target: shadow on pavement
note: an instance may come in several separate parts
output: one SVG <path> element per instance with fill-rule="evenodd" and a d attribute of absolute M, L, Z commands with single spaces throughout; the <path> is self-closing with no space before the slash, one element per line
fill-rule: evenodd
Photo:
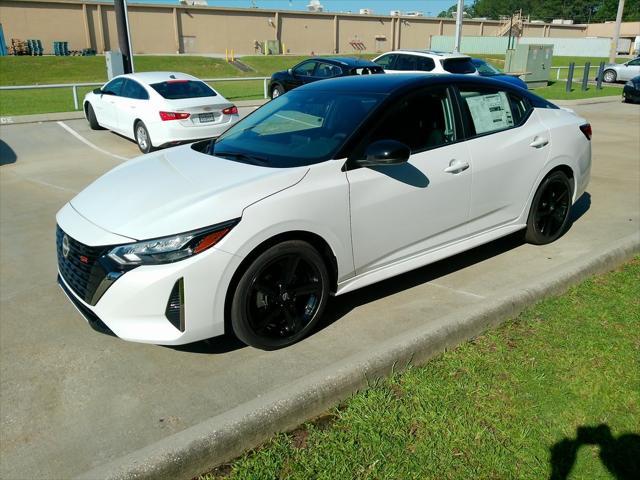
<path fill-rule="evenodd" d="M 13 149 L 4 141 L 0 140 L 0 165 L 4 165 L 11 164 L 15 163 L 17 160 L 17 156 Z"/>
<path fill-rule="evenodd" d="M 619 437 L 613 437 L 609 425 L 601 424 L 597 426 L 581 426 L 576 429 L 576 438 L 565 438 L 555 444 L 550 448 L 551 458 L 551 470 L 550 480 L 566 480 L 575 464 L 579 448 L 585 445 L 598 445 L 600 450 L 599 456 L 604 466 L 616 480 L 628 480 L 637 479 L 640 472 L 640 435 L 632 433 L 620 435 Z"/>

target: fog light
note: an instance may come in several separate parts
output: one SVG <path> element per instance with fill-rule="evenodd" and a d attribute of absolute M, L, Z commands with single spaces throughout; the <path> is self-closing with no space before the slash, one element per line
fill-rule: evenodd
<path fill-rule="evenodd" d="M 184 303 L 184 281 L 181 277 L 175 284 L 169 297 L 165 312 L 165 316 L 172 324 L 175 327 L 183 333 L 185 330 Z"/>

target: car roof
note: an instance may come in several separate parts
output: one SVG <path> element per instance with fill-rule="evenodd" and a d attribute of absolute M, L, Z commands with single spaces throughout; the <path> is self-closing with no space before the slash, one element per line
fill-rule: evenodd
<path fill-rule="evenodd" d="M 457 58 L 470 58 L 469 56 L 464 54 L 458 53 L 438 51 L 434 50 L 422 49 L 400 49 L 386 53 L 415 54 L 422 56 L 437 57 L 442 59 Z"/>
<path fill-rule="evenodd" d="M 142 72 L 122 75 L 122 77 L 129 78 L 148 85 L 173 80 L 194 80 L 199 81 L 199 79 L 191 75 L 180 72 L 174 72 L 162 71 L 160 72 Z"/>
<path fill-rule="evenodd" d="M 378 65 L 373 62 L 369 60 L 352 57 L 314 57 L 306 60 L 316 60 L 343 66 L 352 67 L 378 67 Z"/>

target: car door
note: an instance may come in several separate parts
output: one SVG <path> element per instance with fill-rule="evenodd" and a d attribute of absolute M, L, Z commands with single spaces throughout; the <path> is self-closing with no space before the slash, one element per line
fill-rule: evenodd
<path fill-rule="evenodd" d="M 377 140 L 397 140 L 409 146 L 412 153 L 407 163 L 398 165 L 348 169 L 354 266 L 358 274 L 401 261 L 461 238 L 468 218 L 472 176 L 468 148 L 460 140 L 461 128 L 454 115 L 453 102 L 450 89 L 444 86 L 426 88 L 403 96 L 352 152 L 352 156 L 361 158 L 366 146 Z"/>
<path fill-rule="evenodd" d="M 622 67 L 618 69 L 619 73 L 618 80 L 623 81 L 627 81 L 636 76 L 640 74 L 640 57 L 625 63 Z"/>
<path fill-rule="evenodd" d="M 540 120 L 526 98 L 512 92 L 498 88 L 459 85 L 458 89 L 461 108 L 473 170 L 473 183 L 469 216 L 469 233 L 474 234 L 511 223 L 520 217 L 539 173 L 545 164 L 550 152 L 550 136 L 547 128 Z"/>
<path fill-rule="evenodd" d="M 134 132 L 133 128 L 135 120 L 144 117 L 147 112 L 149 101 L 149 94 L 143 86 L 129 77 L 122 87 L 118 102 L 117 117 L 118 131 L 130 138 L 134 138 Z"/>
<path fill-rule="evenodd" d="M 124 77 L 117 77 L 109 82 L 102 88 L 102 92 L 96 100 L 95 105 L 92 105 L 98 121 L 101 125 L 109 129 L 117 129 L 117 122 L 116 105 L 117 99 L 121 92 L 125 79 Z"/>
<path fill-rule="evenodd" d="M 291 73 L 286 80 L 285 85 L 287 91 L 289 90 L 310 82 L 314 80 L 313 76 L 318 62 L 314 60 L 309 60 L 301 63 L 292 69 Z"/>

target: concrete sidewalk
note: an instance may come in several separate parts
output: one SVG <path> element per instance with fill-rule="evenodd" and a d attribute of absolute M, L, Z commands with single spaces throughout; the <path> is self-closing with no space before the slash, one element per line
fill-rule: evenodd
<path fill-rule="evenodd" d="M 640 218 L 640 166 L 638 162 L 640 118 L 638 106 L 612 102 L 572 107 L 593 125 L 593 170 L 591 186 L 572 211 L 573 226 L 558 242 L 542 247 L 523 244 L 517 235 L 511 236 L 393 279 L 330 300 L 324 325 L 311 337 L 287 349 L 274 352 L 257 351 L 224 338 L 177 349 L 129 343 L 91 331 L 55 285 L 55 211 L 101 173 L 122 162 L 101 152 L 112 152 L 127 158 L 136 154 L 136 145 L 106 131 L 90 131 L 84 120 L 67 121 L 67 125 L 102 151 L 93 150 L 55 123 L 5 126 L 0 131 L 3 164 L 0 168 L 0 270 L 2 281 L 0 312 L 0 478 L 11 478 L 189 478 L 255 445 L 275 431 L 290 428 L 361 386 L 369 375 L 385 374 L 412 359 L 415 364 L 493 325 L 539 297 L 560 290 L 589 273 L 614 266 L 638 249 Z"/>

